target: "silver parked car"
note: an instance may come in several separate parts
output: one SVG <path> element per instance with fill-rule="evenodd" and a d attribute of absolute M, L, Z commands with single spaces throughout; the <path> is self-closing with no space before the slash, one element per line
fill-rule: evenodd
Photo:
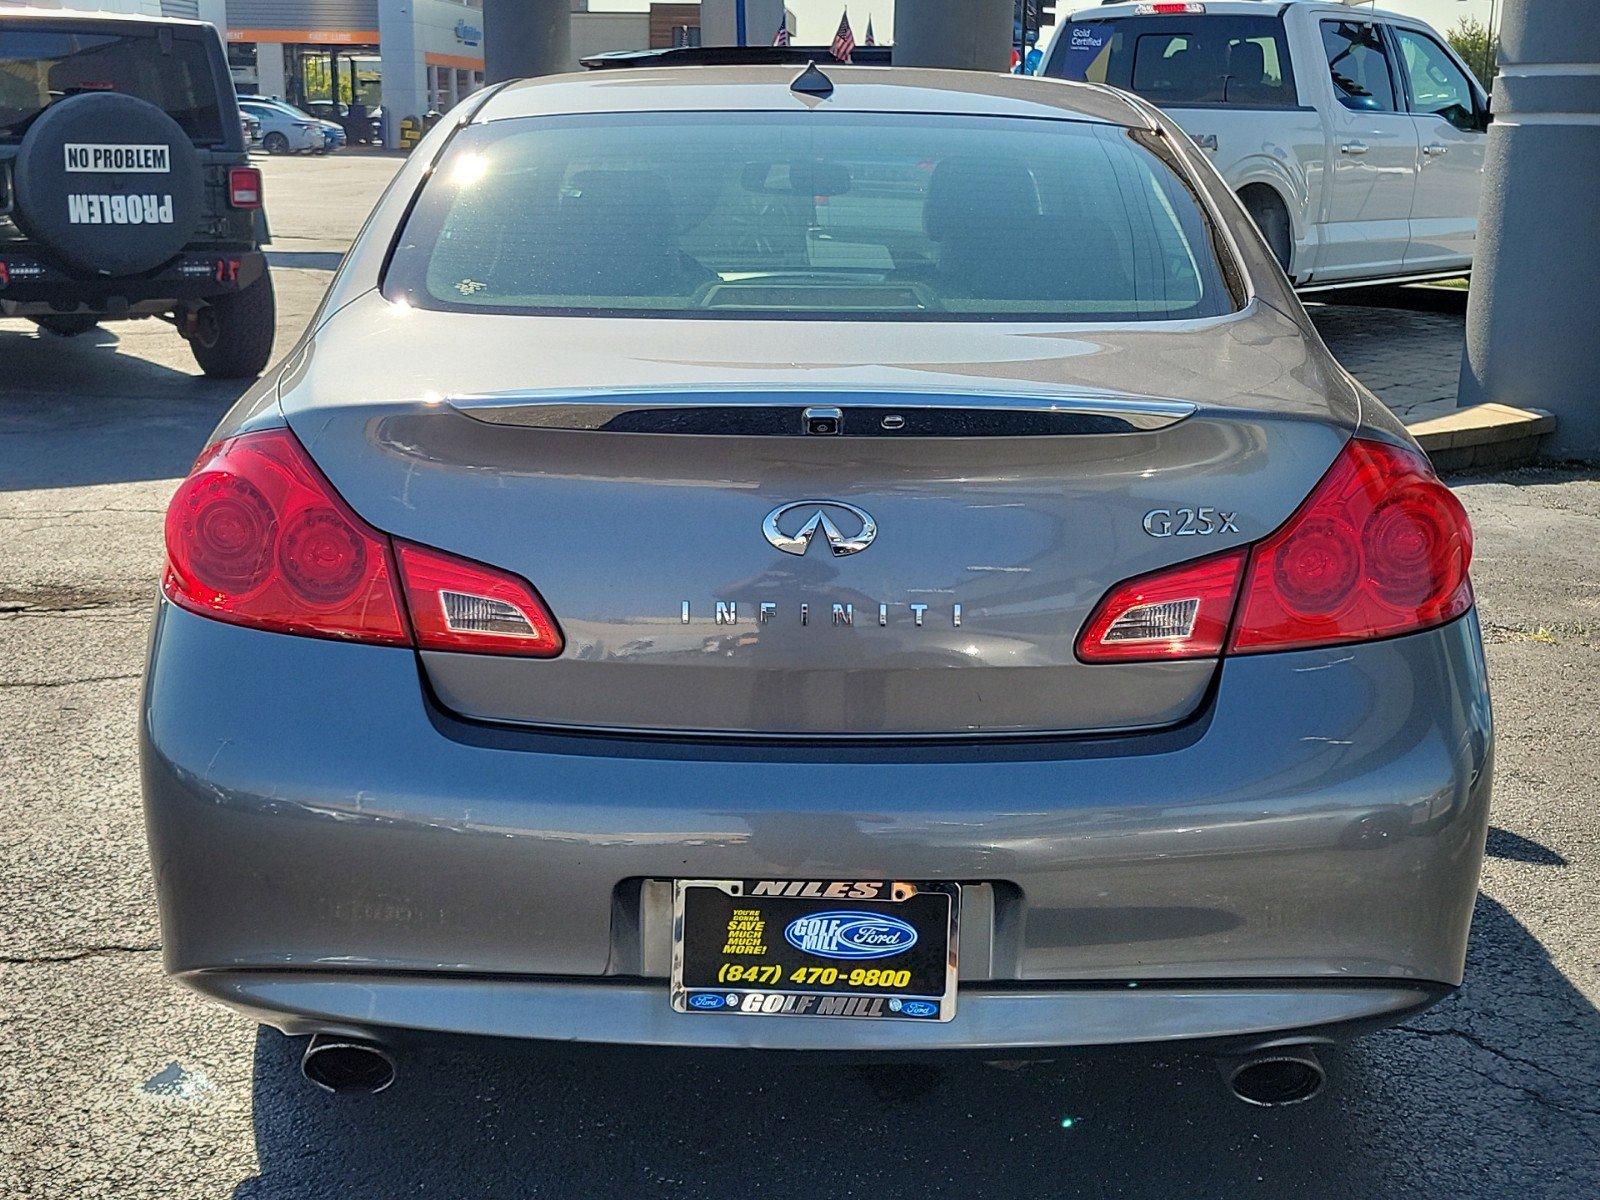
<path fill-rule="evenodd" d="M 1490 804 L 1492 728 L 1463 511 L 1391 414 L 1333 361 L 1240 204 L 1183 133 L 1143 101 L 1100 87 L 1018 77 L 831 66 L 638 69 L 512 84 L 463 102 L 414 152 L 355 243 L 301 344 L 228 415 L 174 499 L 142 717 L 144 790 L 169 971 L 181 982 L 310 1043 L 306 1074 L 335 1089 L 384 1086 L 398 1030 L 760 1049 L 1024 1052 L 1041 1047 L 1193 1038 L 1237 1056 L 1235 1090 L 1255 1100 L 1301 1099 L 1318 1085 L 1311 1045 L 1397 1020 L 1459 985 Z"/>
<path fill-rule="evenodd" d="M 330 147 L 326 123 L 281 101 L 251 96 L 239 97 L 240 112 L 256 118 L 262 128 L 261 148 L 273 155 L 304 152 L 323 153 Z"/>

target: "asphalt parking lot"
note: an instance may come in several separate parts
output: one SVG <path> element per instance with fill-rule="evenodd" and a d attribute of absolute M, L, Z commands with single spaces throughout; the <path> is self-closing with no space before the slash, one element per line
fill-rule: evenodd
<path fill-rule="evenodd" d="M 1595 467 L 1535 468 L 1453 479 L 1477 529 L 1476 577 L 1500 731 L 1493 824 L 1464 990 L 1436 1010 L 1326 1056 L 1332 1083 L 1322 1097 L 1294 1109 L 1252 1110 L 1227 1099 L 1209 1059 L 1183 1051 L 1093 1051 L 1036 1064 L 855 1067 L 783 1056 L 717 1056 L 427 1039 L 404 1047 L 398 1083 L 376 1098 L 327 1098 L 299 1080 L 296 1045 L 164 982 L 139 804 L 133 721 L 167 497 L 241 387 L 202 380 L 172 329 L 156 322 L 121 323 L 68 342 L 41 336 L 24 322 L 0 321 L 0 1197 L 164 1198 L 729 1196 L 1438 1197 L 1590 1198 L 1600 1194 L 1600 501 Z M 356 155 L 326 160 L 267 160 L 282 354 L 307 322 L 342 250 L 397 161 Z"/>

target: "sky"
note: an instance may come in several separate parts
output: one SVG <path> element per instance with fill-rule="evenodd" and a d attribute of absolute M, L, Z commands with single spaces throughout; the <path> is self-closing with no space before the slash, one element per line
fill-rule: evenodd
<path fill-rule="evenodd" d="M 858 40 L 862 37 L 868 17 L 872 18 L 877 39 L 884 42 L 892 40 L 894 0 L 854 0 L 846 6 L 839 0 L 787 0 L 787 6 L 796 16 L 795 40 L 807 44 L 824 44 L 831 40 L 842 9 L 847 8 Z M 1469 15 L 1487 23 L 1491 0 L 1379 0 L 1379 7 L 1419 17 L 1446 33 L 1461 17 Z M 597 11 L 648 8 L 648 0 L 590 0 L 590 9 Z M 1057 2 L 1057 12 L 1073 12 L 1078 5 Z"/>

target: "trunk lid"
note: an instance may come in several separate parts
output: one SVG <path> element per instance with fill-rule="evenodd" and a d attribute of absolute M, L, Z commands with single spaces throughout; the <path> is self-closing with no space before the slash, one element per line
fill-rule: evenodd
<path fill-rule="evenodd" d="M 1126 730 L 1174 724 L 1197 710 L 1217 669 L 1214 661 L 1086 666 L 1075 658 L 1074 639 L 1100 597 L 1119 580 L 1261 537 L 1288 515 L 1333 458 L 1355 418 L 1353 397 L 1294 323 L 1268 309 L 1177 330 L 1072 330 L 842 322 L 788 323 L 506 317 L 410 312 L 369 295 L 339 312 L 286 374 L 282 401 L 291 425 L 341 493 L 378 529 L 520 573 L 540 591 L 565 633 L 566 652 L 548 661 L 430 652 L 420 656 L 431 689 L 445 706 L 469 718 L 573 728 L 778 737 L 935 736 Z M 1231 514 L 1234 530 L 1153 537 L 1146 514 L 1205 508 Z M 803 433 L 807 407 L 844 422 L 843 437 Z"/>

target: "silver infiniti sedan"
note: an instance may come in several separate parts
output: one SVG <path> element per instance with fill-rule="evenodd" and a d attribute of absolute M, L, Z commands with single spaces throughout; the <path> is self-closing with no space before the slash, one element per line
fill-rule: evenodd
<path fill-rule="evenodd" d="M 1007 1057 L 1045 1047 L 1188 1039 L 1229 1055 L 1235 1091 L 1261 1103 L 1306 1098 L 1321 1080 L 1312 1048 L 1428 1007 L 1460 983 L 1490 801 L 1492 724 L 1462 509 L 1390 413 L 1332 360 L 1242 208 L 1186 137 L 1149 105 L 1107 88 L 1027 78 L 832 66 L 620 69 L 506 85 L 465 102 L 420 144 L 379 204 L 298 347 L 225 418 L 173 500 L 141 721 L 143 783 L 168 970 L 180 982 L 309 1042 L 307 1076 L 336 1090 L 386 1086 L 407 1030 L 683 1046 L 866 1052 L 972 1049 Z"/>

